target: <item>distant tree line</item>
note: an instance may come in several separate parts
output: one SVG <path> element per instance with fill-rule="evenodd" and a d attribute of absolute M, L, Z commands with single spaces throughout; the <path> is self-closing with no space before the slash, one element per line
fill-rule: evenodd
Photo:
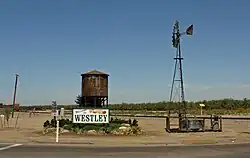
<path fill-rule="evenodd" d="M 194 102 L 186 102 L 186 107 L 190 110 L 200 109 L 199 104 L 205 104 L 204 110 L 216 110 L 214 109 L 223 110 L 231 110 L 246 109 L 250 108 L 250 99 L 245 98 L 241 100 L 230 99 L 210 100 L 206 100 Z M 178 110 L 179 104 L 180 103 L 168 102 L 160 102 L 156 103 L 132 103 L 112 104 L 107 107 L 111 110 L 126 110 L 151 111 L 157 111 L 174 110 Z M 32 110 L 36 107 L 36 110 L 46 110 L 55 108 L 50 105 L 37 105 L 35 106 L 22 106 L 21 105 L 20 110 Z M 58 105 L 58 108 L 64 107 L 67 110 L 77 107 L 77 106 L 79 99 L 76 99 L 76 105 Z"/>

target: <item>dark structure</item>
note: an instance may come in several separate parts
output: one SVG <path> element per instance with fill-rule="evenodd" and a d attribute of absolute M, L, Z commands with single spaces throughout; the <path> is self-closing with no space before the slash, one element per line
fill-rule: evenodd
<path fill-rule="evenodd" d="M 175 21 L 173 30 L 172 35 L 172 45 L 176 50 L 175 59 L 174 72 L 172 81 L 172 85 L 170 95 L 170 101 L 173 102 L 177 102 L 178 104 L 178 109 L 177 113 L 175 110 L 174 114 L 178 114 L 177 118 L 179 123 L 179 127 L 177 128 L 171 128 L 170 118 L 172 118 L 170 108 L 168 111 L 168 117 L 166 117 L 166 128 L 165 128 L 167 132 L 199 132 L 212 131 L 221 132 L 222 130 L 222 117 L 216 116 L 212 116 L 212 114 L 210 118 L 203 117 L 199 117 L 187 116 L 187 108 L 185 100 L 184 91 L 183 67 L 182 63 L 183 59 L 182 57 L 180 41 L 181 41 L 181 37 L 185 35 L 192 35 L 193 33 L 193 25 L 191 25 L 187 28 L 185 32 L 180 32 L 179 26 L 179 22 Z M 211 124 L 209 129 L 205 129 L 205 119 L 210 119 Z"/>
<path fill-rule="evenodd" d="M 170 132 L 174 133 L 191 132 L 222 132 L 222 118 L 221 116 L 211 115 L 210 117 L 206 116 L 193 117 L 193 116 L 188 117 L 188 116 L 180 122 L 179 127 L 180 128 L 171 128 L 170 125 L 170 118 L 168 117 L 166 117 L 166 131 L 170 133 Z M 209 119 L 210 121 L 210 125 L 207 125 L 208 121 Z M 179 117 L 171 117 L 172 119 L 175 118 L 179 119 Z"/>
<path fill-rule="evenodd" d="M 96 108 L 106 107 L 108 104 L 108 79 L 109 75 L 105 73 L 95 70 L 93 70 L 86 73 L 82 74 L 81 73 L 82 79 L 81 100 L 81 104 L 80 105 L 81 107 Z"/>
<path fill-rule="evenodd" d="M 19 75 L 17 74 L 15 74 L 15 84 L 14 88 L 13 101 L 12 115 L 12 119 L 14 117 L 15 107 L 16 103 L 15 105 L 16 100 L 16 96 L 17 86 Z"/>
<path fill-rule="evenodd" d="M 182 35 L 192 35 L 193 31 L 193 25 L 190 25 L 186 31 L 182 33 L 180 31 L 179 26 L 179 22 L 177 21 L 175 21 L 174 26 L 172 38 L 172 45 L 176 50 L 176 54 L 174 60 L 175 60 L 174 71 L 172 82 L 172 85 L 170 95 L 170 101 L 177 101 L 179 104 L 178 110 L 179 120 L 179 124 L 183 118 L 186 118 L 186 110 L 187 110 L 185 101 L 184 92 L 184 82 L 183 77 L 182 60 L 183 60 L 181 52 L 180 39 Z M 174 95 L 175 97 L 176 95 L 178 100 L 174 100 Z M 170 109 L 169 111 L 169 118 L 170 116 Z"/>

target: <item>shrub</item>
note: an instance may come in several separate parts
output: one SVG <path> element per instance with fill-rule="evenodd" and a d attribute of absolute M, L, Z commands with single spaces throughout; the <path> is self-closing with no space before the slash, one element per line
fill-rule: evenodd
<path fill-rule="evenodd" d="M 43 127 L 46 128 L 46 127 L 50 127 L 50 123 L 49 120 L 46 120 L 44 123 Z"/>

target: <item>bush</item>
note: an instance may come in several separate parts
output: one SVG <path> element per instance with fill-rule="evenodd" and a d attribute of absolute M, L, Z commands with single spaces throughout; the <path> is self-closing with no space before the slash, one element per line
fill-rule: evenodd
<path fill-rule="evenodd" d="M 46 128 L 46 127 L 50 127 L 50 123 L 47 119 L 44 123 L 43 127 Z"/>
<path fill-rule="evenodd" d="M 47 120 L 45 121 L 43 127 L 45 128 L 50 127 L 50 128 L 54 127 L 55 129 L 56 125 L 56 120 L 52 119 L 50 120 L 52 121 Z M 60 119 L 59 122 L 59 127 L 65 127 L 63 126 L 68 125 L 72 123 L 73 122 L 68 119 Z"/>

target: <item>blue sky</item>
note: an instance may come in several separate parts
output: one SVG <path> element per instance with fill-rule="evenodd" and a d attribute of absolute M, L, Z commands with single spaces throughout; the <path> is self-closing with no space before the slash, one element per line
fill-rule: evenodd
<path fill-rule="evenodd" d="M 250 23 L 250 1 L 245 0 L 239 1 L 219 0 L 200 1 L 196 0 L 191 1 L 181 0 L 177 1 L 155 0 L 76 0 L 72 1 L 60 0 L 49 1 L 25 0 L 21 1 L 17 0 L 10 1 L 2 0 L 0 4 L 0 53 L 1 57 L 0 68 L 0 100 L 6 103 L 11 103 L 14 83 L 14 73 L 20 73 L 17 97 L 17 102 L 25 105 L 34 104 L 50 104 L 52 100 L 57 100 L 58 104 L 70 104 L 74 103 L 75 96 L 80 93 L 80 73 L 93 69 L 101 70 L 110 74 L 110 103 L 131 102 L 149 102 L 169 100 L 170 85 L 172 79 L 175 50 L 171 47 L 171 34 L 174 20 L 180 21 L 181 30 L 185 30 L 190 24 L 194 24 L 194 35 L 190 37 L 183 37 L 182 44 L 182 50 L 184 58 L 184 76 L 186 99 L 191 100 L 216 99 L 228 97 L 239 98 L 250 97 L 250 76 L 248 72 L 250 65 L 249 59 Z"/>

